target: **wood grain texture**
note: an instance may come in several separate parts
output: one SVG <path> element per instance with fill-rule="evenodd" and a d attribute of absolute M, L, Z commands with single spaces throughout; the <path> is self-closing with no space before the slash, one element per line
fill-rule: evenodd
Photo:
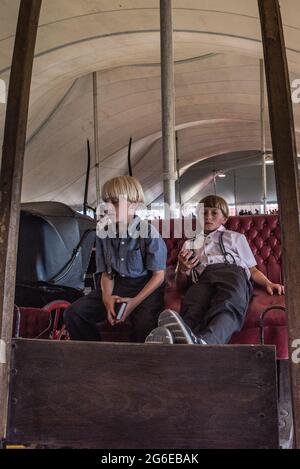
<path fill-rule="evenodd" d="M 41 4 L 41 0 L 21 0 L 11 70 L 4 132 L 0 182 L 0 314 L 0 339 L 6 344 L 7 352 L 7 359 L 5 364 L 0 364 L 0 439 L 5 437 L 5 431 L 7 412 L 8 388 L 8 372 L 10 352 L 10 340 L 12 335 L 13 321 L 14 299 L 20 208 L 23 168 L 29 100 L 33 61 Z"/>
<path fill-rule="evenodd" d="M 278 448 L 277 388 L 276 381 L 275 351 L 273 347 L 259 346 L 210 346 L 160 345 L 60 342 L 14 339 L 10 403 L 8 440 L 12 443 L 40 444 L 50 447 L 95 448 L 178 448 Z"/>
<path fill-rule="evenodd" d="M 290 349 L 292 354 L 294 341 L 300 339 L 300 220 L 299 175 L 298 170 L 297 153 L 291 91 L 283 28 L 280 7 L 278 0 L 258 0 L 259 7 L 264 51 L 271 133 L 275 168 L 275 174 L 279 205 L 280 223 L 282 234 L 283 260 L 286 294 L 287 318 Z M 300 366 L 291 361 L 292 388 L 296 446 L 300 449 Z"/>

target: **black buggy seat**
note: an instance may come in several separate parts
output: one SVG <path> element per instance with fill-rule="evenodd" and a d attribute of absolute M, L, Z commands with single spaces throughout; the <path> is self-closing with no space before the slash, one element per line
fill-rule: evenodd
<path fill-rule="evenodd" d="M 63 203 L 55 202 L 39 202 L 35 203 L 26 203 L 21 205 L 17 268 L 17 273 L 15 299 L 16 304 L 22 306 L 41 307 L 50 302 L 59 298 L 72 302 L 82 296 L 85 285 L 85 274 L 87 270 L 95 240 L 96 221 L 88 216 L 82 215 Z"/>

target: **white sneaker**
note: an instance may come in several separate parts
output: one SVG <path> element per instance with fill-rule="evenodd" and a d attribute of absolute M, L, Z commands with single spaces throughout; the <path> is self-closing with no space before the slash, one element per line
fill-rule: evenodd
<path fill-rule="evenodd" d="M 191 330 L 189 326 L 185 323 L 178 313 L 172 310 L 168 309 L 160 314 L 158 322 L 159 327 L 164 327 L 168 329 L 172 334 L 176 343 L 189 344 L 208 345 L 201 337 L 197 337 Z"/>
<path fill-rule="evenodd" d="M 165 327 L 159 327 L 150 332 L 145 341 L 145 343 L 166 344 L 173 344 L 174 342 L 174 338 L 170 330 Z"/>

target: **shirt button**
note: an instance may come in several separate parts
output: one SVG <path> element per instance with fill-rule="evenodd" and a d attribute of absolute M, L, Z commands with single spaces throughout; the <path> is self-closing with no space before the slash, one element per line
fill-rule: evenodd
<path fill-rule="evenodd" d="M 121 260 L 123 263 L 125 259 L 123 258 L 121 258 Z"/>
<path fill-rule="evenodd" d="M 125 275 L 122 275 L 122 277 L 125 277 Z"/>
<path fill-rule="evenodd" d="M 124 245 L 126 243 L 123 241 L 122 240 L 121 245 Z"/>

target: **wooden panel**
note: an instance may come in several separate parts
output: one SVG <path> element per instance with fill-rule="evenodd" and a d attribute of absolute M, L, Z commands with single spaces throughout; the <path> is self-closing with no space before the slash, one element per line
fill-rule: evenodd
<path fill-rule="evenodd" d="M 211 346 L 120 344 L 41 341 L 36 340 L 14 339 L 8 435 L 8 442 L 80 448 L 205 448 L 278 448 L 277 401 L 275 355 L 274 348 L 265 346 Z"/>
<path fill-rule="evenodd" d="M 0 246 L 0 338 L 7 347 L 6 354 L 7 358 L 6 363 L 0 365 L 0 440 L 5 437 L 8 395 L 8 371 L 10 355 L 9 343 L 12 335 L 13 321 L 14 299 L 20 208 L 21 189 L 29 100 L 34 52 L 41 5 L 41 0 L 21 0 L 11 70 L 4 132 L 0 179 L 0 223 L 1 227 Z"/>
<path fill-rule="evenodd" d="M 278 0 L 258 0 L 262 32 L 269 106 L 270 123 L 274 158 L 276 182 L 279 202 L 279 210 L 282 234 L 282 240 L 287 313 L 287 318 L 290 350 L 293 351 L 293 343 L 300 338 L 300 222 L 300 207 L 299 178 L 291 90 L 281 14 Z M 295 418 L 295 435 L 296 447 L 300 449 L 300 369 L 299 365 L 290 361 L 291 369 L 294 420 Z"/>

